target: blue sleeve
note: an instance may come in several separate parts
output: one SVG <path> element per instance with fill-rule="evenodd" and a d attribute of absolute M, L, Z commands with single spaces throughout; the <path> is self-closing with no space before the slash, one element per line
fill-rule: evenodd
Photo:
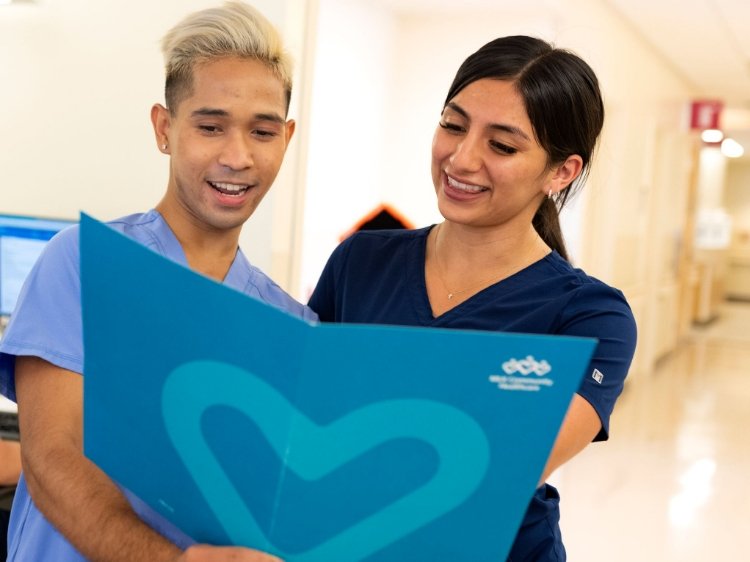
<path fill-rule="evenodd" d="M 47 245 L 25 281 L 10 322 L 0 342 L 0 389 L 5 396 L 15 401 L 15 356 L 36 356 L 62 368 L 81 373 L 83 369 L 82 323 L 81 319 L 78 226 L 74 226 L 57 234 Z"/>
<path fill-rule="evenodd" d="M 584 285 L 565 310 L 561 334 L 572 336 L 595 337 L 599 340 L 589 367 L 577 392 L 592 405 L 600 418 L 602 427 L 594 441 L 608 440 L 609 434 L 609 421 L 616 402 L 622 391 L 635 349 L 637 336 L 636 324 L 631 310 L 621 292 L 601 283 Z"/>
<path fill-rule="evenodd" d="M 276 307 L 281 310 L 303 319 L 309 322 L 316 322 L 318 318 L 314 311 L 308 307 L 294 299 L 272 280 L 257 268 L 254 268 L 253 283 L 259 299 L 266 303 Z"/>

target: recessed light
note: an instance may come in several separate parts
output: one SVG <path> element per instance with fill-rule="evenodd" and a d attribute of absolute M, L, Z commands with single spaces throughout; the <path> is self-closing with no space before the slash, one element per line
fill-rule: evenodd
<path fill-rule="evenodd" d="M 701 139 L 706 143 L 717 143 L 721 142 L 724 137 L 723 132 L 717 129 L 707 129 L 702 131 L 701 135 Z"/>
<path fill-rule="evenodd" d="M 738 142 L 731 138 L 725 138 L 721 144 L 721 150 L 724 155 L 731 158 L 737 158 L 741 157 L 744 153 L 744 147 Z"/>

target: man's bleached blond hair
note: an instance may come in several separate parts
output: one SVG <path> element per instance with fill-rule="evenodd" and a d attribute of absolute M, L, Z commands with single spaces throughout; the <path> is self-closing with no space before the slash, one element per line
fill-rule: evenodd
<path fill-rule="evenodd" d="M 166 68 L 165 99 L 170 113 L 174 114 L 180 102 L 192 93 L 193 70 L 197 64 L 224 57 L 234 57 L 254 59 L 263 63 L 281 80 L 286 92 L 286 105 L 288 110 L 292 87 L 292 64 L 289 56 L 284 49 L 280 35 L 273 25 L 255 8 L 239 1 L 230 1 L 219 7 L 206 9 L 190 14 L 171 29 L 164 37 L 161 44 Z"/>

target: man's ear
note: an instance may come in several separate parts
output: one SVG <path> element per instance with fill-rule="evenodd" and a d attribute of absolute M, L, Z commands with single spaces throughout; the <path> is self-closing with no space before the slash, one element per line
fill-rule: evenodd
<path fill-rule="evenodd" d="M 575 154 L 568 157 L 563 163 L 556 166 L 553 170 L 552 175 L 548 184 L 545 188 L 545 194 L 555 194 L 566 188 L 579 176 L 583 168 L 583 163 L 582 158 Z"/>
<path fill-rule="evenodd" d="M 293 135 L 296 128 L 296 122 L 291 119 L 286 122 L 285 126 L 286 144 L 287 147 Z"/>
<path fill-rule="evenodd" d="M 151 120 L 158 148 L 162 152 L 168 154 L 169 152 L 169 134 L 171 119 L 169 112 L 169 110 L 160 104 L 154 104 L 151 109 Z"/>

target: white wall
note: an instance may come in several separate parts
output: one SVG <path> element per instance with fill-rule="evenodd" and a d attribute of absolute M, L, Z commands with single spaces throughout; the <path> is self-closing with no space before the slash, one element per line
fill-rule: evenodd
<path fill-rule="evenodd" d="M 103 220 L 150 208 L 161 198 L 167 182 L 167 160 L 155 147 L 149 117 L 151 104 L 163 101 L 163 64 L 159 46 L 160 37 L 188 12 L 220 4 L 217 0 L 39 0 L 0 8 L 0 169 L 3 173 L 0 188 L 0 212 L 76 218 L 81 209 Z M 278 215 L 274 215 L 274 199 L 293 189 L 290 176 L 285 170 L 243 233 L 242 245 L 254 263 L 269 270 L 273 259 L 270 232 L 280 227 Z M 253 4 L 286 33 L 305 4 L 304 0 L 253 0 Z M 299 28 L 296 24 L 286 40 L 297 60 L 301 59 Z M 296 165 L 294 153 L 289 160 Z M 285 213 L 287 224 L 291 213 Z"/>
<path fill-rule="evenodd" d="M 724 203 L 727 209 L 730 209 L 733 217 L 733 223 L 738 231 L 742 231 L 750 235 L 750 159 L 743 159 L 739 160 L 729 160 L 726 171 L 727 173 L 727 179 Z"/>
<path fill-rule="evenodd" d="M 391 74 L 394 23 L 387 10 L 369 0 L 320 0 L 316 33 L 315 61 L 310 104 L 311 119 L 308 132 L 307 157 L 301 279 L 297 296 L 306 301 L 327 258 L 343 234 L 380 202 L 382 186 L 385 182 L 392 181 L 385 158 L 386 147 L 396 133 L 393 121 L 386 112 L 388 95 L 392 87 Z"/>
<path fill-rule="evenodd" d="M 698 207 L 704 209 L 710 210 L 723 208 L 724 204 L 724 196 L 726 181 L 728 159 L 722 153 L 719 147 L 707 146 L 701 149 L 700 154 L 700 165 L 698 177 L 698 183 L 699 187 L 698 196 Z"/>
<path fill-rule="evenodd" d="M 731 213 L 733 230 L 727 270 L 725 289 L 728 296 L 750 301 L 750 159 L 746 158 L 738 160 L 730 160 L 727 166 L 727 180 L 725 196 L 725 206 Z"/>
<path fill-rule="evenodd" d="M 743 259 L 750 267 L 750 159 L 743 159 L 737 160 L 731 159 L 727 166 L 727 180 L 724 201 L 725 207 L 730 214 L 733 229 L 731 256 L 735 259 Z M 750 294 L 750 284 L 745 289 L 744 293 Z"/>

